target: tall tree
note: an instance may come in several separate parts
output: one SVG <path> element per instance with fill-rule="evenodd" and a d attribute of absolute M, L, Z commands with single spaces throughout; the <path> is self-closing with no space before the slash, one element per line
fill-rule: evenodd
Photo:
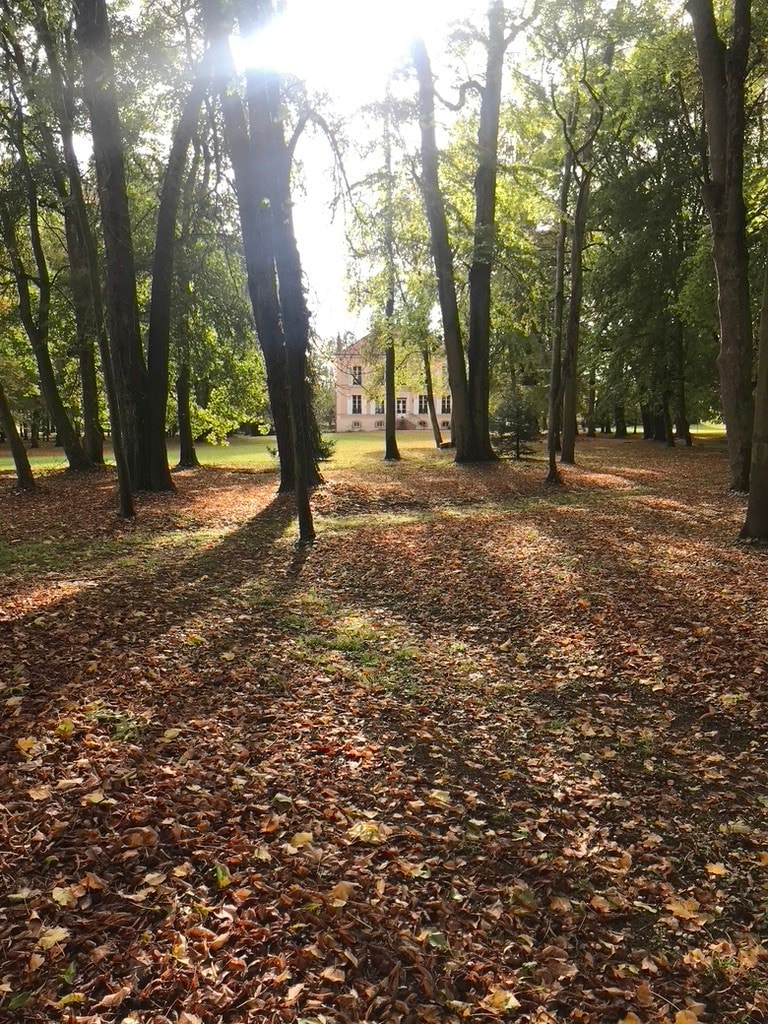
<path fill-rule="evenodd" d="M 723 413 L 727 434 L 730 486 L 733 490 L 748 491 L 753 420 L 752 374 L 752 330 L 744 186 L 745 95 L 751 32 L 751 0 L 732 0 L 727 39 L 719 32 L 712 0 L 687 0 L 686 7 L 692 21 L 703 94 L 703 103 L 707 137 L 707 178 L 701 191 L 712 229 L 712 253 L 717 275 L 720 342 L 719 369 Z"/>
<path fill-rule="evenodd" d="M 147 374 L 139 326 L 135 266 L 122 135 L 116 91 L 108 14 L 105 0 L 73 0 L 76 24 L 76 37 L 82 63 L 86 104 L 89 112 L 105 253 L 106 304 L 117 407 L 119 411 L 120 427 L 132 489 L 153 489 L 148 457 Z"/>
<path fill-rule="evenodd" d="M 9 444 L 14 462 L 19 488 L 26 491 L 31 491 L 35 489 L 35 483 L 30 464 L 24 444 L 19 434 L 13 414 L 4 389 L 0 382 L 0 426 L 5 434 Z"/>

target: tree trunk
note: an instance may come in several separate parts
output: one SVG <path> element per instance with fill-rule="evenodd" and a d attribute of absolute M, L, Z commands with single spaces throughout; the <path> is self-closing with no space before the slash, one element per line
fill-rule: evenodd
<path fill-rule="evenodd" d="M 149 428 L 147 457 L 152 489 L 156 491 L 171 491 L 175 489 L 169 471 L 166 441 L 166 416 L 169 385 L 169 362 L 172 288 L 173 284 L 177 221 L 187 154 L 209 83 L 210 63 L 206 54 L 197 70 L 175 131 L 163 180 L 158 210 L 152 271 L 152 283 L 147 351 Z"/>
<path fill-rule="evenodd" d="M 49 414 L 54 422 L 58 438 L 67 458 L 70 469 L 80 471 L 92 468 L 62 401 L 51 360 L 48 341 L 51 287 L 39 230 L 37 200 L 33 183 L 29 183 L 32 190 L 28 195 L 31 242 L 35 257 L 38 294 L 37 310 L 33 311 L 30 289 L 30 277 L 23 263 L 14 222 L 6 202 L 0 199 L 0 227 L 15 281 L 19 302 L 19 315 L 33 352 L 37 367 L 41 393 Z"/>
<path fill-rule="evenodd" d="M 443 443 L 439 422 L 435 407 L 433 382 L 432 375 L 429 348 L 426 344 L 422 349 L 422 354 L 424 373 L 425 388 L 431 425 L 436 448 L 441 450 Z"/>
<path fill-rule="evenodd" d="M 553 321 L 547 435 L 548 465 L 547 481 L 555 483 L 559 478 L 556 462 L 556 454 L 560 449 L 560 425 L 562 410 L 562 358 L 563 324 L 565 301 L 565 259 L 568 229 L 568 206 L 570 187 L 573 171 L 573 154 L 567 139 L 559 195 L 559 216 L 556 258 Z"/>
<path fill-rule="evenodd" d="M 196 452 L 192 433 L 190 408 L 191 392 L 188 361 L 182 357 L 178 370 L 176 381 L 177 412 L 179 429 L 180 454 L 178 468 L 197 468 L 200 464 Z"/>
<path fill-rule="evenodd" d="M 590 367 L 589 378 L 588 398 L 587 417 L 587 427 L 586 436 L 592 438 L 596 438 L 596 424 L 595 419 L 596 397 L 596 374 L 594 365 Z"/>
<path fill-rule="evenodd" d="M 0 383 L 0 424 L 9 444 L 14 462 L 19 488 L 26 491 L 31 491 L 35 489 L 35 483 L 24 444 L 20 437 L 4 390 Z"/>
<path fill-rule="evenodd" d="M 82 61 L 85 101 L 89 112 L 105 253 L 107 323 L 109 331 L 116 398 L 120 411 L 121 439 L 124 447 L 132 489 L 152 489 L 147 456 L 147 377 L 139 326 L 134 257 L 128 204 L 122 136 L 115 86 L 106 0 L 74 0 L 76 38 Z"/>
<path fill-rule="evenodd" d="M 578 187 L 574 216 L 570 268 L 571 281 L 565 337 L 565 350 L 562 373 L 562 389 L 563 393 L 561 463 L 574 464 L 575 458 L 577 384 L 577 365 L 583 283 L 583 252 L 585 243 L 588 201 L 592 170 L 583 166 Z"/>
<path fill-rule="evenodd" d="M 684 336 L 682 324 L 676 321 L 674 331 L 674 343 L 677 368 L 677 384 L 676 395 L 677 415 L 675 419 L 676 425 L 676 437 L 685 442 L 687 447 L 693 444 L 687 412 L 685 380 L 685 372 L 686 366 Z"/>
<path fill-rule="evenodd" d="M 384 375 L 385 381 L 385 448 L 384 461 L 391 462 L 398 462 L 401 457 L 398 449 L 396 435 L 396 402 L 395 379 L 395 347 L 390 335 L 387 340 L 384 354 L 385 358 Z M 387 307 L 387 317 L 388 321 L 386 329 L 389 335 L 392 326 L 389 322 L 391 316 L 391 308 L 388 300 Z"/>
<path fill-rule="evenodd" d="M 759 330 L 759 342 L 757 380 L 755 392 L 755 415 L 753 432 L 748 507 L 745 522 L 740 534 L 741 538 L 768 539 L 768 259 L 765 271 Z"/>
<path fill-rule="evenodd" d="M 453 256 L 449 241 L 445 205 L 439 182 L 439 161 L 435 125 L 435 97 L 433 75 L 427 50 L 422 39 L 417 39 L 412 46 L 411 53 L 418 80 L 419 121 L 421 136 L 421 185 L 425 210 L 430 232 L 432 257 L 434 262 L 452 402 L 452 431 L 451 440 L 457 462 L 473 461 L 468 384 L 455 284 Z"/>
<path fill-rule="evenodd" d="M 296 414 L 300 415 L 301 449 L 308 488 L 315 487 L 323 482 L 318 460 L 321 436 L 313 405 L 312 388 L 308 368 L 310 327 L 304 287 L 301 261 L 295 234 L 290 179 L 293 151 L 298 135 L 287 146 L 284 132 L 279 77 L 273 73 L 250 72 L 248 76 L 248 101 L 252 144 L 257 154 L 257 167 L 263 176 L 264 187 L 269 198 L 270 225 L 285 345 L 288 354 L 289 386 L 300 397 Z"/>
<path fill-rule="evenodd" d="M 45 5 L 37 2 L 35 27 L 47 57 L 51 79 L 51 97 L 59 122 L 64 162 L 69 183 L 69 193 L 66 201 L 76 227 L 79 243 L 76 251 L 83 254 L 89 291 L 90 307 L 87 322 L 98 345 L 110 419 L 112 447 L 117 469 L 119 510 L 121 518 L 128 519 L 135 515 L 128 457 L 123 439 L 124 433 L 110 346 L 105 323 L 98 250 L 88 215 L 83 189 L 80 168 L 74 144 L 74 97 L 72 88 L 67 84 L 59 59 L 57 48 L 47 20 Z"/>
<path fill-rule="evenodd" d="M 729 46 L 718 34 L 712 0 L 688 0 L 686 7 L 691 17 L 703 90 L 708 158 L 708 179 L 703 186 L 702 195 L 712 228 L 712 252 L 717 276 L 720 347 L 718 362 L 723 413 L 727 432 L 730 486 L 734 490 L 748 491 L 753 420 L 752 373 L 752 340 L 745 208 L 743 190 L 745 112 L 745 85 L 751 30 L 751 0 L 732 0 L 732 21 Z"/>
<path fill-rule="evenodd" d="M 615 432 L 615 438 L 619 438 L 623 439 L 627 437 L 628 433 L 625 415 L 625 410 L 623 405 L 616 405 L 614 408 Z"/>
<path fill-rule="evenodd" d="M 469 310 L 467 348 L 469 415 L 472 434 L 472 461 L 489 461 L 496 458 L 491 445 L 489 426 L 491 283 L 495 244 L 495 223 L 499 125 L 504 56 L 506 49 L 504 4 L 499 0 L 493 0 L 488 11 L 489 31 L 486 70 L 480 109 L 478 135 L 478 162 L 474 179 L 475 213 L 472 261 L 469 273 Z"/>
<path fill-rule="evenodd" d="M 667 447 L 674 448 L 675 444 L 674 432 L 669 400 L 669 394 L 665 390 L 662 401 L 662 413 L 664 428 L 664 437 L 663 439 L 666 443 Z"/>

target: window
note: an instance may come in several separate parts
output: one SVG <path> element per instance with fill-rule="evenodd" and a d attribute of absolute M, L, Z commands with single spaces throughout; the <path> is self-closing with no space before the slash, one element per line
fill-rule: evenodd
<path fill-rule="evenodd" d="M 382 420 L 379 420 L 375 421 L 375 428 L 378 429 L 383 429 L 384 427 L 384 421 Z"/>
<path fill-rule="evenodd" d="M 383 415 L 385 410 L 384 405 L 384 401 L 377 399 L 375 403 L 375 407 L 374 412 L 377 415 Z"/>
<path fill-rule="evenodd" d="M 450 427 L 450 422 L 445 420 L 441 422 L 441 427 L 444 428 L 449 429 Z"/>
<path fill-rule="evenodd" d="M 356 365 L 351 367 L 352 384 L 356 386 L 362 386 L 362 366 Z"/>
<path fill-rule="evenodd" d="M 396 398 L 396 411 L 397 415 L 405 415 L 407 412 L 407 398 L 403 397 L 404 398 Z"/>
<path fill-rule="evenodd" d="M 353 421 L 352 425 L 352 429 L 360 429 L 362 424 L 358 421 Z"/>
<path fill-rule="evenodd" d="M 352 414 L 362 414 L 362 395 L 352 395 Z"/>
<path fill-rule="evenodd" d="M 418 400 L 418 411 L 420 415 L 426 414 L 428 411 L 428 404 L 427 395 L 419 395 Z"/>
<path fill-rule="evenodd" d="M 441 396 L 441 410 L 442 414 L 447 414 L 451 413 L 451 394 Z"/>

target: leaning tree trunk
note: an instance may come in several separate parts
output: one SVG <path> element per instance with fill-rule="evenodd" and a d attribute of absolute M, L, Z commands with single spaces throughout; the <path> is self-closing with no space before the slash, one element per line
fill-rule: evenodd
<path fill-rule="evenodd" d="M 83 68 L 85 102 L 89 112 L 105 253 L 107 320 L 110 340 L 116 397 L 119 407 L 122 438 L 132 489 L 151 489 L 152 485 L 147 456 L 147 377 L 139 326 L 134 257 L 128 202 L 122 135 L 117 102 L 106 0 L 74 0 L 77 41 Z"/>
<path fill-rule="evenodd" d="M 19 315 L 36 362 L 41 393 L 49 415 L 53 421 L 59 442 L 64 449 L 70 469 L 80 471 L 92 468 L 63 403 L 56 379 L 48 345 L 51 288 L 37 220 L 37 197 L 29 194 L 30 232 L 37 270 L 38 297 L 37 310 L 33 310 L 30 288 L 30 277 L 22 259 L 13 219 L 5 201 L 0 201 L 0 227 L 14 278 L 19 302 Z"/>
<path fill-rule="evenodd" d="M 20 489 L 27 491 L 35 490 L 35 483 L 24 444 L 20 436 L 5 393 L 0 383 L 0 426 L 5 434 L 10 447 L 16 471 L 18 485 Z"/>
<path fill-rule="evenodd" d="M 740 534 L 742 538 L 768 540 L 768 259 L 765 271 L 759 331 L 759 345 L 757 379 L 755 394 L 755 407 L 748 506 L 745 522 Z"/>
<path fill-rule="evenodd" d="M 434 399 L 434 391 L 429 350 L 428 344 L 422 348 L 422 357 L 423 361 L 425 389 L 431 425 L 436 449 L 442 448 L 443 442 Z"/>
<path fill-rule="evenodd" d="M 457 462 L 472 461 L 472 438 L 468 384 L 455 284 L 453 256 L 449 241 L 446 212 L 439 181 L 439 160 L 435 124 L 435 89 L 430 60 L 423 39 L 417 39 L 412 46 L 411 53 L 418 80 L 419 121 L 421 136 L 421 188 L 430 233 L 432 257 L 434 262 L 452 402 L 452 430 L 451 441 Z"/>
<path fill-rule="evenodd" d="M 743 187 L 745 116 L 745 87 L 751 31 L 751 0 L 732 0 L 732 24 L 728 46 L 718 33 L 712 0 L 688 0 L 686 7 L 691 17 L 703 90 L 703 103 L 708 145 L 708 179 L 703 186 L 702 195 L 712 228 L 712 252 L 717 276 L 720 347 L 718 362 L 722 405 L 727 434 L 730 486 L 734 490 L 748 491 L 753 420 L 752 371 L 752 337 L 745 207 Z"/>

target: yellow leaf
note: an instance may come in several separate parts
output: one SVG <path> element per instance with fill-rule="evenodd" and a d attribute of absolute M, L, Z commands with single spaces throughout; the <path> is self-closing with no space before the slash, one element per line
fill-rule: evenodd
<path fill-rule="evenodd" d="M 221 659 L 230 662 L 235 659 L 235 655 L 233 652 L 227 651 L 220 655 Z"/>
<path fill-rule="evenodd" d="M 370 844 L 380 844 L 385 842 L 389 832 L 386 826 L 376 822 L 368 821 L 360 821 L 351 826 L 347 831 L 347 835 L 351 839 Z"/>
<path fill-rule="evenodd" d="M 493 1012 L 500 1013 L 510 1010 L 518 1009 L 521 1005 L 512 992 L 505 989 L 497 988 L 492 990 L 481 1001 L 481 1005 L 485 1008 Z"/>
<path fill-rule="evenodd" d="M 176 738 L 181 734 L 181 730 L 177 728 L 169 728 L 164 731 L 162 738 L 163 740 L 168 741 L 172 740 Z"/>
<path fill-rule="evenodd" d="M 429 798 L 432 802 L 444 807 L 450 806 L 450 796 L 449 792 L 441 790 L 433 789 L 429 794 Z"/>
<path fill-rule="evenodd" d="M 298 849 L 308 845 L 312 842 L 313 836 L 310 832 L 299 832 L 290 839 L 289 844 L 294 848 Z"/>
<path fill-rule="evenodd" d="M 723 863 L 719 862 L 715 863 L 709 863 L 705 865 L 705 869 L 708 874 L 712 876 L 722 876 L 727 874 L 727 869 Z"/>
<path fill-rule="evenodd" d="M 50 949 L 55 945 L 62 943 L 68 938 L 70 933 L 68 929 L 60 927 L 55 927 L 43 931 L 38 940 L 37 945 L 44 950 Z"/>
<path fill-rule="evenodd" d="M 629 1011 L 624 1018 L 619 1021 L 619 1024 L 642 1024 L 641 1020 L 633 1011 Z"/>
<path fill-rule="evenodd" d="M 51 787 L 47 785 L 36 787 L 29 789 L 28 794 L 33 801 L 41 801 L 47 799 L 51 796 Z"/>
<path fill-rule="evenodd" d="M 70 887 L 57 887 L 52 888 L 52 899 L 58 904 L 65 907 L 72 907 L 76 905 L 77 899 Z"/>
<path fill-rule="evenodd" d="M 33 737 L 22 737 L 16 740 L 16 747 L 23 753 L 29 755 L 37 745 L 37 740 Z"/>
<path fill-rule="evenodd" d="M 698 1024 L 699 1020 L 697 1014 L 690 1010 L 681 1010 L 676 1013 L 674 1024 Z"/>

